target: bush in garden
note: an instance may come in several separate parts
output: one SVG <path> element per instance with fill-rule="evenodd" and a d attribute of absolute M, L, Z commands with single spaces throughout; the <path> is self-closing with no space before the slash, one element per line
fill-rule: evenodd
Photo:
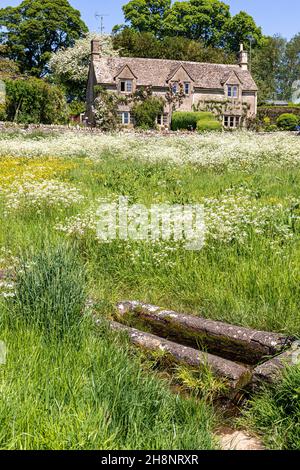
<path fill-rule="evenodd" d="M 135 123 L 136 127 L 144 129 L 154 129 L 156 126 L 156 119 L 158 115 L 163 113 L 164 107 L 164 103 L 162 99 L 150 96 L 143 101 L 135 103 L 132 109 L 132 113 Z"/>
<path fill-rule="evenodd" d="M 199 120 L 197 123 L 197 130 L 198 132 L 213 131 L 220 131 L 222 130 L 222 126 L 221 122 L 214 120 Z"/>
<path fill-rule="evenodd" d="M 172 118 L 172 122 L 171 127 L 173 131 L 182 130 L 196 130 L 198 122 L 202 120 L 213 120 L 215 119 L 213 114 L 209 112 L 182 112 L 178 111 L 173 113 Z"/>
<path fill-rule="evenodd" d="M 277 126 L 281 129 L 289 131 L 294 131 L 299 123 L 299 119 L 296 115 L 287 113 L 280 116 L 279 116 L 276 122 L 277 122 Z"/>
<path fill-rule="evenodd" d="M 6 110 L 7 120 L 25 124 L 60 124 L 67 122 L 67 108 L 64 94 L 60 88 L 50 84 L 41 79 L 33 78 L 27 78 L 29 79 L 5 80 L 6 86 Z"/>

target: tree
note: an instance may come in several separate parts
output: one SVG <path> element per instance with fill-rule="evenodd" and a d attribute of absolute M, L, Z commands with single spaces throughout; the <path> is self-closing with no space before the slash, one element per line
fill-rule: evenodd
<path fill-rule="evenodd" d="M 281 98 L 291 101 L 292 95 L 293 82 L 300 80 L 300 33 L 296 35 L 287 43 L 284 57 L 280 74 Z"/>
<path fill-rule="evenodd" d="M 223 63 L 236 63 L 236 56 L 223 49 L 207 46 L 201 41 L 194 41 L 181 36 L 175 37 L 167 37 L 160 39 L 156 38 L 153 34 L 149 32 L 139 33 L 130 28 L 126 27 L 123 31 L 113 37 L 114 47 L 120 50 L 120 55 L 128 57 L 136 57 L 155 58 L 177 60 L 182 60 L 200 62 Z"/>
<path fill-rule="evenodd" d="M 0 46 L 0 80 L 6 78 L 17 76 L 19 74 L 19 70 L 17 64 L 13 61 L 7 58 L 6 55 L 6 50 L 5 46 L 1 45 Z"/>
<path fill-rule="evenodd" d="M 129 3 L 123 6 L 123 10 L 126 23 L 130 24 L 133 29 L 139 32 L 150 32 L 159 37 L 162 34 L 164 22 L 166 16 L 170 10 L 171 6 L 171 0 L 131 0 Z"/>
<path fill-rule="evenodd" d="M 281 89 L 280 77 L 285 54 L 287 41 L 280 36 L 276 36 L 272 37 L 267 37 L 263 38 L 260 48 L 255 49 L 252 61 L 252 72 L 259 89 L 259 99 L 261 103 L 268 99 L 276 99 L 281 93 L 280 89 Z"/>
<path fill-rule="evenodd" d="M 229 50 L 234 51 L 238 51 L 240 43 L 249 44 L 249 38 L 251 35 L 254 47 L 260 46 L 262 41 L 262 33 L 261 28 L 257 26 L 253 18 L 245 12 L 242 11 L 236 15 L 229 20 L 225 26 L 224 30 L 226 31 L 224 39 L 224 43 Z"/>
<path fill-rule="evenodd" d="M 6 112 L 7 120 L 26 124 L 30 123 L 41 124 L 54 124 L 65 123 L 67 119 L 67 109 L 64 95 L 59 88 L 48 83 L 41 79 L 35 78 L 29 78 L 25 79 L 21 78 L 16 80 L 5 80 L 6 88 Z"/>
<path fill-rule="evenodd" d="M 102 56 L 118 56 L 118 51 L 113 49 L 112 39 L 111 36 L 101 35 L 94 33 L 90 33 L 85 38 L 76 40 L 73 47 L 69 47 L 52 54 L 49 63 L 49 69 L 51 73 L 51 80 L 62 86 L 65 90 L 69 101 L 75 100 L 85 100 L 86 87 L 87 83 L 91 51 L 91 40 L 95 39 L 101 42 L 101 52 Z"/>
<path fill-rule="evenodd" d="M 175 1 L 172 5 L 170 0 L 131 0 L 123 9 L 127 28 L 130 28 L 139 33 L 149 32 L 153 33 L 156 38 L 174 37 L 183 37 L 191 40 L 200 41 L 207 47 L 226 47 L 229 51 L 237 52 L 240 44 L 250 33 L 254 38 L 258 46 L 262 36 L 261 29 L 257 27 L 252 17 L 244 12 L 240 12 L 237 16 L 231 17 L 229 6 L 220 0 L 195 0 Z M 123 27 L 117 26 L 114 32 L 119 32 Z"/>
<path fill-rule="evenodd" d="M 15 7 L 8 7 L 0 10 L 0 43 L 5 44 L 7 48 L 7 56 L 18 63 L 21 73 L 29 73 L 36 76 L 44 76 L 48 71 L 47 63 L 52 53 L 64 47 L 69 47 L 74 45 L 75 40 L 81 38 L 88 30 L 80 16 L 80 12 L 72 7 L 67 0 L 23 0 L 19 6 Z"/>
<path fill-rule="evenodd" d="M 164 22 L 165 26 L 164 30 L 167 35 L 183 36 L 190 39 L 197 40 L 202 40 L 206 45 L 219 46 L 222 42 L 222 36 L 225 26 L 230 18 L 230 13 L 229 6 L 218 0 L 191 0 L 180 2 L 178 1 L 174 3 Z"/>

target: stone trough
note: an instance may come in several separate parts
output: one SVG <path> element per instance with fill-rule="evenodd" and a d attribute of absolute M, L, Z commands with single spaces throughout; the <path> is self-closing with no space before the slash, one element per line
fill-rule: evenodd
<path fill-rule="evenodd" d="M 118 302 L 117 309 L 117 322 L 109 322 L 113 330 L 126 331 L 132 343 L 146 350 L 160 352 L 167 355 L 171 363 L 186 365 L 193 368 L 209 367 L 215 375 L 224 379 L 228 386 L 228 395 L 232 397 L 240 391 L 246 389 L 251 390 L 264 383 L 274 383 L 279 378 L 283 368 L 288 365 L 295 364 L 300 357 L 300 343 L 293 337 L 280 334 L 249 329 L 220 322 L 184 314 L 135 301 Z"/>

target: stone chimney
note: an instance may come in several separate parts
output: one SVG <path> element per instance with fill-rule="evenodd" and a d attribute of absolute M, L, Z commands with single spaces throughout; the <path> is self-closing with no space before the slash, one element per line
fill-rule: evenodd
<path fill-rule="evenodd" d="M 101 56 L 101 44 L 99 40 L 93 39 L 91 42 L 91 49 L 92 61 L 99 59 Z"/>
<path fill-rule="evenodd" d="M 248 52 L 244 50 L 244 48 L 243 44 L 240 44 L 240 48 L 239 57 L 238 63 L 242 70 L 248 70 Z"/>

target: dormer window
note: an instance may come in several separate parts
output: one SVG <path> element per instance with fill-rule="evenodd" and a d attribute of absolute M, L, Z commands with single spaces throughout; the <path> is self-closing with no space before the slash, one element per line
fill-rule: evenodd
<path fill-rule="evenodd" d="M 185 95 L 189 95 L 190 93 L 190 84 L 189 82 L 185 82 L 184 85 L 184 91 Z"/>
<path fill-rule="evenodd" d="M 133 81 L 131 80 L 121 80 L 120 85 L 120 91 L 124 93 L 132 93 L 133 89 Z"/>
<path fill-rule="evenodd" d="M 177 94 L 178 92 L 178 83 L 174 82 L 172 85 L 172 92 L 173 94 Z"/>
<path fill-rule="evenodd" d="M 227 88 L 227 94 L 229 98 L 237 98 L 238 96 L 238 86 L 236 85 L 228 85 Z"/>

